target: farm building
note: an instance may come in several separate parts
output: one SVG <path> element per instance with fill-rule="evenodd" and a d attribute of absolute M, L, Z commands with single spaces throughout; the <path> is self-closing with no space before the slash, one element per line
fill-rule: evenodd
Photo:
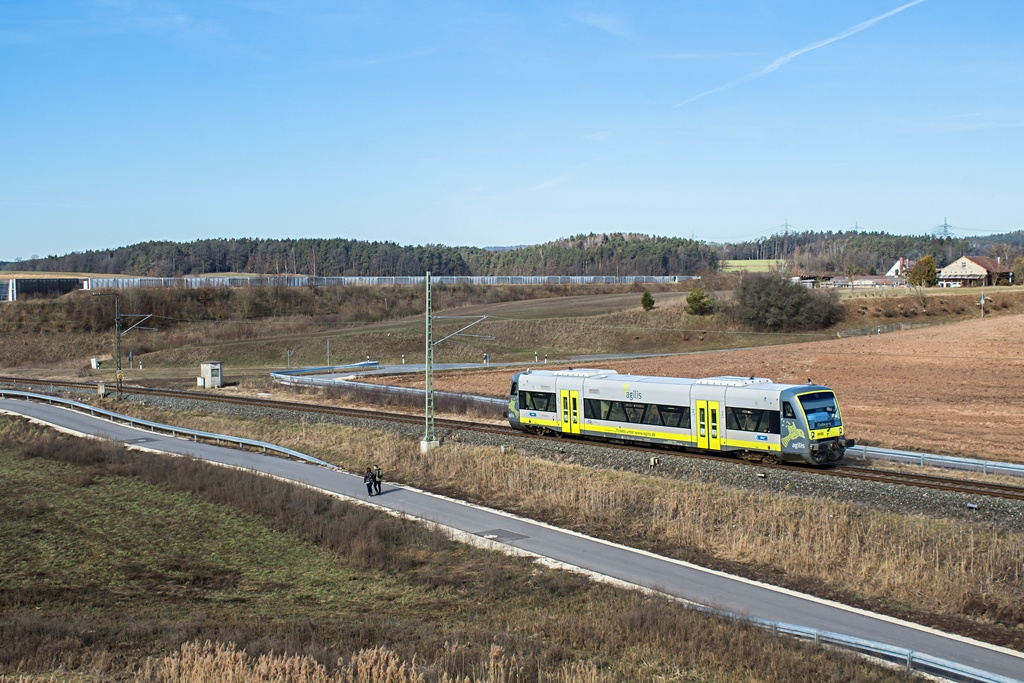
<path fill-rule="evenodd" d="M 946 287 L 959 287 L 992 286 L 1004 281 L 1009 281 L 1011 269 L 1009 265 L 1000 263 L 999 259 L 977 256 L 963 256 L 938 271 L 937 277 L 939 286 Z"/>
<path fill-rule="evenodd" d="M 895 278 L 905 278 L 906 273 L 913 267 L 914 263 L 911 259 L 901 256 L 885 274 L 886 277 Z"/>

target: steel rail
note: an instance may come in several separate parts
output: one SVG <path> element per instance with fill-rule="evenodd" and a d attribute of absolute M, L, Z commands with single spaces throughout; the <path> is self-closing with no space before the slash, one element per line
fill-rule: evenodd
<path fill-rule="evenodd" d="M 845 476 L 851 478 L 944 490 L 1020 500 L 1024 500 L 1024 487 L 995 483 L 970 480 L 953 479 L 922 474 L 875 469 L 859 466 L 839 463 L 834 471 L 837 476 Z"/>
<path fill-rule="evenodd" d="M 663 446 L 596 440 L 580 440 L 580 443 L 598 444 L 607 448 L 654 454 L 704 459 L 733 464 L 848 478 L 904 486 L 935 489 L 965 494 L 1024 500 L 1024 487 L 885 470 L 874 469 L 846 464 L 816 468 L 806 466 L 752 461 L 732 456 L 690 452 Z M 191 391 L 124 385 L 125 391 L 137 394 L 191 400 L 206 401 L 263 408 L 419 425 L 422 421 L 422 416 L 404 413 L 393 413 L 254 397 L 215 395 Z M 504 425 L 487 424 L 451 419 L 436 419 L 435 424 L 439 428 L 455 431 L 476 431 L 514 438 L 526 438 L 561 443 L 576 438 L 560 435 L 533 434 Z M 30 385 L 83 389 L 96 389 L 94 383 L 39 380 L 0 376 L 0 381 L 12 381 Z"/>

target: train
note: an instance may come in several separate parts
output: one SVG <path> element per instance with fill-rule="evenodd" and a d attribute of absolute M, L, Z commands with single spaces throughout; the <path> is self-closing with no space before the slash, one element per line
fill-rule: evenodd
<path fill-rule="evenodd" d="M 723 376 L 696 379 L 620 374 L 614 370 L 590 368 L 573 368 L 562 370 L 528 370 L 513 374 L 508 405 L 508 421 L 513 428 L 538 433 L 673 447 L 693 452 L 730 453 L 743 458 L 821 466 L 840 461 L 855 441 L 848 438 L 834 390 L 818 384 L 778 384 L 767 378 Z"/>

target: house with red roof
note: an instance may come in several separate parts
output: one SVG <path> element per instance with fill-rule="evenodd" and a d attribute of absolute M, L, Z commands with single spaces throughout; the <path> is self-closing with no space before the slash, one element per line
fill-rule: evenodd
<path fill-rule="evenodd" d="M 937 275 L 938 285 L 944 287 L 967 287 L 990 286 L 998 284 L 1003 280 L 1008 281 L 1011 270 L 1010 264 L 1002 264 L 999 259 L 979 256 L 963 256 L 938 271 Z"/>

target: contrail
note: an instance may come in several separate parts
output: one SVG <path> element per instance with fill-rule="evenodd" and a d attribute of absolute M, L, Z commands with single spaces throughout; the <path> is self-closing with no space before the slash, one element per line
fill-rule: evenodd
<path fill-rule="evenodd" d="M 913 0 L 906 4 L 849 28 L 831 37 L 811 44 L 791 52 L 775 60 L 769 64 L 744 76 L 713 89 L 697 94 L 673 106 L 674 109 L 709 95 L 725 90 L 745 81 L 761 77 L 773 72 L 800 55 L 820 48 L 843 39 L 860 32 L 887 18 L 925 1 L 926 0 Z"/>

